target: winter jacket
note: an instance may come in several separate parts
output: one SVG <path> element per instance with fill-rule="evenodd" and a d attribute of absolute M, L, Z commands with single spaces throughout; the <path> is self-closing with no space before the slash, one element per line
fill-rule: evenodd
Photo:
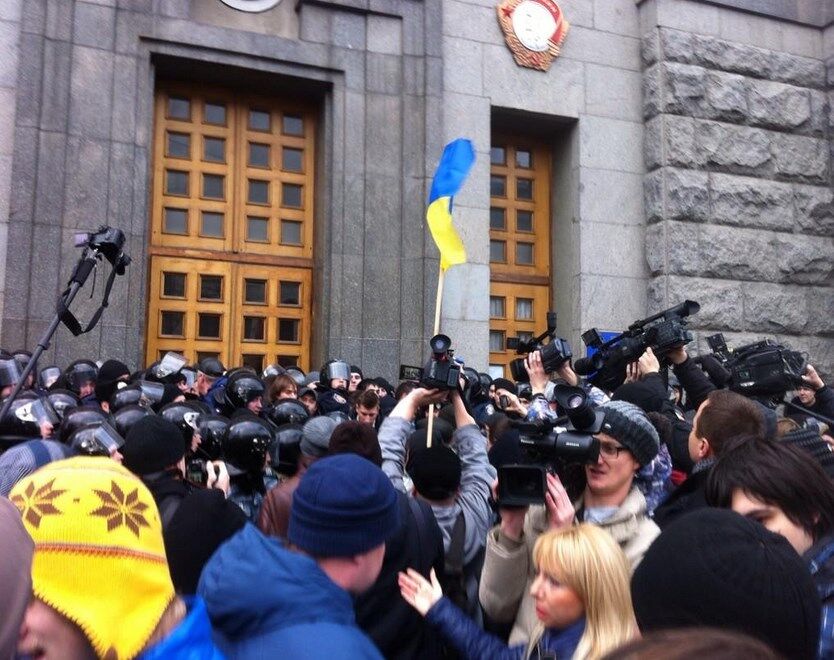
<path fill-rule="evenodd" d="M 545 629 L 539 623 L 529 642 L 508 646 L 500 639 L 482 630 L 463 612 L 444 596 L 427 612 L 426 619 L 433 627 L 437 628 L 446 641 L 457 650 L 463 660 L 473 660 L 540 660 L 544 653 L 555 653 L 556 659 L 571 659 L 584 632 L 585 624 L 584 618 L 563 630 Z"/>
<path fill-rule="evenodd" d="M 479 598 L 485 613 L 490 619 L 499 623 L 515 622 L 509 640 L 511 645 L 525 642 L 531 638 L 537 623 L 533 598 L 529 593 L 535 574 L 533 559 L 533 548 L 538 537 L 548 529 L 545 507 L 541 506 L 531 506 L 525 519 L 523 534 L 519 542 L 510 539 L 500 532 L 500 526 L 495 527 L 488 533 L 486 557 L 480 583 Z M 647 517 L 645 498 L 637 487 L 633 485 L 626 498 L 614 515 L 598 525 L 609 532 L 625 553 L 633 571 L 642 559 L 648 548 L 660 532 L 656 524 Z M 583 505 L 581 498 L 575 505 L 577 522 L 582 522 Z"/>
<path fill-rule="evenodd" d="M 708 506 L 705 495 L 706 483 L 709 475 L 712 462 L 700 468 L 698 466 L 705 462 L 698 463 L 693 473 L 654 511 L 653 520 L 662 529 L 682 515 Z"/>
<path fill-rule="evenodd" d="M 443 536 L 444 547 L 448 552 L 453 526 L 462 511 L 465 522 L 464 564 L 469 564 L 481 551 L 492 520 L 492 511 L 489 504 L 492 483 L 498 474 L 488 461 L 485 439 L 476 425 L 472 424 L 456 430 L 453 436 L 452 446 L 458 453 L 462 469 L 459 493 L 453 506 L 431 505 Z M 403 481 L 405 458 L 405 442 L 414 429 L 412 422 L 399 417 L 388 417 L 383 423 L 379 433 L 379 439 L 383 460 L 382 468 L 396 489 L 405 492 Z"/>
<path fill-rule="evenodd" d="M 298 486 L 303 472 L 299 470 L 297 474 L 280 483 L 267 493 L 261 505 L 258 520 L 258 527 L 265 534 L 286 540 L 293 496 L 294 492 Z"/>
<path fill-rule="evenodd" d="M 685 361 L 679 364 L 673 366 L 673 372 L 678 379 L 686 395 L 687 406 L 696 410 L 707 397 L 716 387 L 696 362 L 689 357 Z"/>
<path fill-rule="evenodd" d="M 286 550 L 277 539 L 265 536 L 250 523 L 220 547 L 207 564 L 201 576 L 198 592 L 204 600 L 221 649 L 231 658 L 257 659 L 275 657 L 316 660 L 324 658 L 381 659 L 381 655 L 368 637 L 356 626 L 351 596 L 332 581 L 318 566 L 312 558 Z"/>
<path fill-rule="evenodd" d="M 808 565 L 822 602 L 820 635 L 818 653 L 818 660 L 831 660 L 834 656 L 834 534 L 824 537 L 816 542 L 803 556 Z"/>
<path fill-rule="evenodd" d="M 136 660 L 222 660 L 225 656 L 217 649 L 212 641 L 212 632 L 204 602 L 198 597 L 184 599 L 188 609 L 187 615 L 180 623 L 168 636 L 139 655 Z"/>

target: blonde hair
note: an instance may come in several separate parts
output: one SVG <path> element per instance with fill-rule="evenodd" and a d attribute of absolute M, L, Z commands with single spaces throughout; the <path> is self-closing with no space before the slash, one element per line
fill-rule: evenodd
<path fill-rule="evenodd" d="M 573 589 L 584 605 L 586 622 L 584 631 L 573 657 L 577 659 L 598 658 L 633 638 L 637 631 L 629 585 L 629 563 L 620 547 L 607 532 L 594 525 L 584 523 L 561 530 L 550 531 L 540 536 L 535 545 L 533 554 L 536 566 L 544 573 L 558 577 L 559 581 Z"/>

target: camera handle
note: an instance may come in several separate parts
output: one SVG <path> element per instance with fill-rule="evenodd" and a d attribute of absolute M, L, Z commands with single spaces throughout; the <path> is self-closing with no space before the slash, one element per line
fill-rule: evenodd
<path fill-rule="evenodd" d="M 829 425 L 830 428 L 834 429 L 834 419 L 825 416 L 814 412 L 804 407 L 786 400 L 784 396 L 780 402 L 786 406 L 816 419 L 824 423 Z"/>
<path fill-rule="evenodd" d="M 81 288 L 95 268 L 100 257 L 100 251 L 86 247 L 84 252 L 74 269 L 66 289 L 59 297 L 56 313 L 33 353 L 18 382 L 11 393 L 6 399 L 0 412 L 0 419 L 5 418 L 28 377 L 34 369 L 41 355 L 49 346 L 52 338 L 58 327 L 62 321 L 77 336 L 82 333 L 74 330 L 71 324 L 74 322 L 80 332 L 80 325 L 75 317 L 70 313 L 68 308 Z M 102 304 L 93 316 L 89 325 L 83 332 L 87 332 L 95 326 L 108 302 L 108 298 L 116 273 L 116 269 L 114 265 L 107 283 Z"/>

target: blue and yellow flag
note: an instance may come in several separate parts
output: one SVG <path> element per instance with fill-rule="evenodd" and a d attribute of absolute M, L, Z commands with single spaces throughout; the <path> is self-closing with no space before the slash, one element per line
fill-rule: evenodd
<path fill-rule="evenodd" d="M 440 253 L 440 265 L 442 270 L 447 270 L 450 266 L 466 262 L 466 252 L 460 237 L 452 223 L 452 198 L 457 193 L 468 174 L 474 162 L 475 156 L 471 141 L 467 139 L 458 139 L 446 145 L 433 179 L 426 216 L 429 228 Z"/>

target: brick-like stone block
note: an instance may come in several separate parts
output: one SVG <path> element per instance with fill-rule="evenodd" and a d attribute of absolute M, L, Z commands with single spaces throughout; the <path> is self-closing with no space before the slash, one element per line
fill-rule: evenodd
<path fill-rule="evenodd" d="M 44 43 L 42 78 L 42 94 L 40 118 L 40 125 L 43 130 L 66 132 L 68 121 L 72 59 L 72 47 L 70 43 L 62 41 L 55 41 L 46 39 Z"/>
<path fill-rule="evenodd" d="M 700 153 L 698 160 L 704 162 L 712 168 L 741 173 L 757 173 L 771 161 L 771 135 L 757 129 L 714 122 L 700 121 L 695 123 L 695 139 Z"/>
<path fill-rule="evenodd" d="M 708 175 L 702 172 L 672 168 L 664 168 L 665 202 L 664 218 L 669 220 L 704 221 L 709 217 L 709 196 Z"/>
<path fill-rule="evenodd" d="M 69 124 L 71 134 L 92 138 L 110 138 L 112 102 L 112 86 L 114 61 L 111 54 L 101 50 L 87 47 L 74 46 L 73 51 L 71 80 Z"/>
<path fill-rule="evenodd" d="M 660 44 L 659 29 L 653 28 L 643 34 L 641 41 L 641 57 L 644 67 L 650 67 L 659 61 L 661 57 L 660 48 Z"/>
<path fill-rule="evenodd" d="M 807 128 L 810 133 L 819 136 L 825 136 L 828 130 L 832 125 L 830 117 L 831 110 L 830 95 L 818 90 L 808 89 L 810 105 L 810 119 Z"/>
<path fill-rule="evenodd" d="M 644 206 L 647 223 L 653 223 L 658 222 L 664 219 L 663 180 L 664 172 L 661 168 L 650 173 L 644 177 L 643 187 L 644 193 Z"/>
<path fill-rule="evenodd" d="M 811 114 L 810 100 L 806 89 L 771 81 L 750 80 L 749 85 L 750 90 L 749 99 L 749 116 L 752 124 L 770 128 L 793 131 L 809 121 Z"/>
<path fill-rule="evenodd" d="M 747 94 L 748 82 L 746 78 L 737 74 L 713 71 L 706 76 L 706 111 L 709 118 L 743 124 L 746 119 L 748 110 L 748 99 Z"/>
<path fill-rule="evenodd" d="M 700 117 L 710 116 L 706 109 L 706 70 L 699 66 L 670 62 L 662 64 L 661 107 L 663 111 L 685 116 Z"/>
<path fill-rule="evenodd" d="M 746 282 L 743 286 L 744 329 L 748 331 L 773 332 L 783 332 L 801 334 L 806 331 L 808 324 L 808 313 L 805 287 L 766 283 Z"/>
<path fill-rule="evenodd" d="M 715 173 L 710 175 L 709 197 L 712 221 L 721 224 L 749 227 L 755 227 L 790 232 L 793 228 L 793 190 L 791 185 L 762 179 Z"/>
<path fill-rule="evenodd" d="M 771 56 L 770 65 L 768 73 L 773 79 L 805 87 L 825 88 L 826 72 L 824 64 L 821 60 L 793 55 L 781 52 L 772 52 Z"/>
<path fill-rule="evenodd" d="M 87 3 L 82 1 L 75 3 L 72 41 L 80 45 L 112 50 L 115 42 L 116 12 L 114 7 Z"/>
<path fill-rule="evenodd" d="M 810 137 L 784 134 L 774 134 L 771 141 L 771 149 L 773 156 L 775 174 L 783 178 L 812 183 L 827 183 L 829 170 L 829 146 L 828 141 Z"/>
<path fill-rule="evenodd" d="M 643 72 L 642 87 L 643 115 L 645 119 L 649 119 L 657 115 L 663 110 L 661 84 L 662 72 L 665 65 L 655 64 L 650 66 Z"/>
<path fill-rule="evenodd" d="M 807 332 L 828 337 L 834 337 L 834 288 L 830 287 L 810 287 L 806 288 L 808 301 L 808 323 Z"/>
<path fill-rule="evenodd" d="M 645 126 L 645 136 L 644 155 L 647 168 L 652 169 L 664 165 L 686 168 L 698 169 L 705 164 L 704 155 L 702 150 L 696 139 L 696 121 L 692 118 L 675 115 L 661 115 L 648 121 Z"/>
<path fill-rule="evenodd" d="M 655 277 L 650 281 L 648 295 L 648 309 L 650 313 L 655 313 L 686 300 L 692 300 L 700 304 L 699 313 L 689 316 L 689 324 L 693 329 L 708 328 L 719 330 L 735 331 L 743 329 L 742 304 L 742 284 L 734 281 L 677 276 Z"/>
<path fill-rule="evenodd" d="M 810 186 L 798 184 L 794 184 L 793 188 L 794 194 L 795 221 L 797 229 L 805 233 L 827 236 L 834 235 L 834 195 L 829 187 Z"/>

